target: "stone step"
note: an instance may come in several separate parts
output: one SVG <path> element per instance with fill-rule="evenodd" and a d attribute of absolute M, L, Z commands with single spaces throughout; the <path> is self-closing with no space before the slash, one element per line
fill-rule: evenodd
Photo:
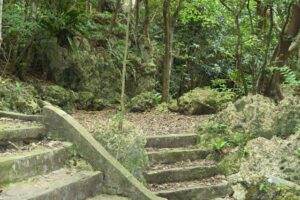
<path fill-rule="evenodd" d="M 102 184 L 103 179 L 103 175 L 101 172 L 93 171 L 79 171 L 72 169 L 59 169 L 61 170 L 54 171 L 49 174 L 35 177 L 26 181 L 19 183 L 13 184 L 1 189 L 4 190 L 0 194 L 0 199 L 3 200 L 60 200 L 85 200 L 89 197 L 95 196 L 96 193 L 100 192 Z"/>
<path fill-rule="evenodd" d="M 8 183 L 23 180 L 35 176 L 45 174 L 58 169 L 64 166 L 64 165 L 71 155 L 72 143 L 62 142 L 49 141 L 47 144 L 46 142 L 42 145 L 37 145 L 33 147 L 28 147 L 29 149 L 12 152 L 8 151 L 0 154 L 0 185 Z M 29 148 L 33 148 L 32 150 Z"/>
<path fill-rule="evenodd" d="M 154 136 L 148 136 L 147 139 L 146 148 L 150 147 L 155 148 L 173 148 L 189 146 L 193 146 L 197 144 L 199 136 L 196 134 L 171 134 L 173 135 Z"/>
<path fill-rule="evenodd" d="M 159 164 L 157 163 L 163 164 L 174 163 L 176 162 L 189 160 L 192 161 L 201 159 L 205 159 L 208 154 L 210 153 L 209 151 L 205 149 L 191 148 L 167 148 L 169 149 L 164 149 L 154 150 L 148 151 L 147 154 L 149 159 L 150 165 Z"/>
<path fill-rule="evenodd" d="M 14 128 L 14 126 L 8 127 L 0 127 L 0 142 L 7 141 L 13 141 L 11 142 L 17 141 L 21 141 L 38 139 L 42 138 L 46 136 L 46 131 L 44 126 L 40 124 L 33 124 L 31 125 L 21 125 L 19 126 Z"/>
<path fill-rule="evenodd" d="M 87 199 L 89 200 L 131 200 L 127 197 L 125 197 L 114 195 L 101 194 L 101 195 L 96 196 L 92 198 Z"/>
<path fill-rule="evenodd" d="M 42 121 L 43 117 L 42 115 L 30 115 L 19 113 L 3 111 L 0 111 L 0 117 L 3 118 L 8 118 L 21 120 L 28 121 Z"/>
<path fill-rule="evenodd" d="M 199 179 L 203 179 L 215 176 L 220 173 L 219 172 L 218 167 L 215 165 L 212 165 L 208 166 L 199 166 L 183 167 L 179 167 L 167 169 L 157 170 L 153 170 L 146 172 L 144 176 L 148 184 L 149 183 L 156 183 L 158 184 L 172 182 L 178 182 L 189 181 Z"/>
<path fill-rule="evenodd" d="M 161 197 L 167 198 L 169 200 L 210 200 L 215 198 L 224 197 L 229 194 L 231 193 L 231 188 L 227 181 L 222 181 L 213 185 L 196 185 L 198 184 L 188 186 L 186 187 L 180 187 L 178 188 L 174 187 L 170 189 L 163 190 L 156 192 L 157 195 Z"/>

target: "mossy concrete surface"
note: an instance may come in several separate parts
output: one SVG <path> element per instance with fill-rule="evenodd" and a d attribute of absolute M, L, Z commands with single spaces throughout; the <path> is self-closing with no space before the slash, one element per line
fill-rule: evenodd
<path fill-rule="evenodd" d="M 0 117 L 2 117 L 14 119 L 29 121 L 42 121 L 42 115 L 29 115 L 23 114 L 12 112 L 0 111 Z"/>
<path fill-rule="evenodd" d="M 13 184 L 3 189 L 2 193 L 0 195 L 0 199 L 3 200 L 53 200 L 57 199 L 80 200 L 86 200 L 88 197 L 93 196 L 98 192 L 100 192 L 102 185 L 103 175 L 101 172 L 87 171 L 73 171 L 73 169 L 62 169 L 43 176 L 39 176 L 24 182 Z"/>
<path fill-rule="evenodd" d="M 170 182 L 180 182 L 193 180 L 198 179 L 203 179 L 211 177 L 217 175 L 219 171 L 217 167 L 213 165 L 211 166 L 207 166 L 187 167 L 177 168 L 162 170 L 149 171 L 145 174 L 145 178 L 148 184 L 149 183 L 156 183 L 158 184 Z"/>
<path fill-rule="evenodd" d="M 0 129 L 0 141 L 20 141 L 24 140 L 37 139 L 42 137 L 46 135 L 45 128 L 44 126 L 40 125 L 31 125 L 33 126 L 25 127 L 27 126 L 15 128 L 14 127 L 7 129 Z"/>
<path fill-rule="evenodd" d="M 186 146 L 195 145 L 199 142 L 198 141 L 199 136 L 196 134 L 171 134 L 173 135 L 155 136 L 148 136 L 147 139 L 146 147 L 159 148 L 173 148 Z"/>
<path fill-rule="evenodd" d="M 164 149 L 157 151 L 146 152 L 149 158 L 149 161 L 151 165 L 159 163 L 164 164 L 174 163 L 176 162 L 189 160 L 191 161 L 201 159 L 205 159 L 206 157 L 209 153 L 209 151 L 204 149 L 194 149 L 176 148 L 172 149 Z"/>
<path fill-rule="evenodd" d="M 26 151 L 18 153 L 0 155 L 0 185 L 22 180 L 38 175 L 46 174 L 54 170 L 56 170 L 64 166 L 65 162 L 68 160 L 71 155 L 68 151 L 72 148 L 72 144 L 64 142 L 62 146 L 58 147 L 50 148 L 43 147 L 41 146 L 31 151 Z"/>
<path fill-rule="evenodd" d="M 225 197 L 226 195 L 230 193 L 231 189 L 227 182 L 223 181 L 222 183 L 216 185 L 208 186 L 196 186 L 192 188 L 185 188 L 174 190 L 159 191 L 158 195 L 166 198 L 172 200 L 209 200 L 220 197 Z"/>
<path fill-rule="evenodd" d="M 101 170 L 105 173 L 104 180 L 105 192 L 109 193 L 122 194 L 136 200 L 157 200 L 162 198 L 158 197 L 153 193 L 146 188 L 125 168 L 98 142 L 94 139 L 90 133 L 85 129 L 75 120 L 71 116 L 59 109 L 49 105 L 44 107 L 45 123 L 48 131 L 52 133 L 52 135 L 66 140 L 71 142 L 76 145 L 80 154 L 97 170 Z"/>

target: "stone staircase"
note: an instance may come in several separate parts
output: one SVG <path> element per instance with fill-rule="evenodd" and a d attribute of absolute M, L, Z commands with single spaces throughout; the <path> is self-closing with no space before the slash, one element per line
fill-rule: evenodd
<path fill-rule="evenodd" d="M 215 161 L 205 159 L 209 153 L 209 151 L 197 147 L 198 137 L 196 134 L 173 134 L 175 135 L 153 136 L 147 138 L 146 148 L 150 163 L 150 169 L 145 174 L 145 178 L 149 186 L 149 188 L 159 196 L 172 200 L 209 200 L 224 197 L 230 193 L 231 189 L 224 176 L 222 176 L 217 164 Z"/>
<path fill-rule="evenodd" d="M 88 199 L 97 200 L 125 200 L 129 198 L 113 195 L 103 194 L 102 188 L 104 175 L 101 171 L 95 170 L 84 160 L 76 157 L 74 153 L 75 152 L 73 144 L 69 142 L 50 140 L 47 136 L 47 132 L 43 124 L 33 121 L 25 121 L 16 119 L 0 118 L 0 200 L 84 200 Z"/>

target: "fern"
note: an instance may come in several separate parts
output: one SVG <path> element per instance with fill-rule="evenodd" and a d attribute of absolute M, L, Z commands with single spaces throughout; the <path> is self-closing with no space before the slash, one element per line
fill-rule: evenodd
<path fill-rule="evenodd" d="M 288 67 L 286 66 L 279 68 L 279 70 L 281 74 L 284 78 L 284 84 L 292 86 L 300 86 L 300 82 L 298 79 L 297 81 L 297 76 L 295 72 Z"/>

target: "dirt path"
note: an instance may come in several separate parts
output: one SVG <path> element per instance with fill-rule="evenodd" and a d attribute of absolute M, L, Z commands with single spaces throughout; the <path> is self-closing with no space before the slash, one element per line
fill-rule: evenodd
<path fill-rule="evenodd" d="M 126 116 L 127 119 L 137 127 L 143 130 L 146 135 L 162 135 L 169 134 L 188 133 L 192 132 L 194 125 L 207 118 L 209 116 L 188 116 L 175 113 L 165 113 L 154 111 L 149 112 L 139 113 L 128 113 Z M 102 111 L 78 111 L 71 115 L 76 119 L 86 128 L 91 132 L 100 124 L 106 124 L 111 117 L 117 112 L 111 109 L 107 109 Z"/>

